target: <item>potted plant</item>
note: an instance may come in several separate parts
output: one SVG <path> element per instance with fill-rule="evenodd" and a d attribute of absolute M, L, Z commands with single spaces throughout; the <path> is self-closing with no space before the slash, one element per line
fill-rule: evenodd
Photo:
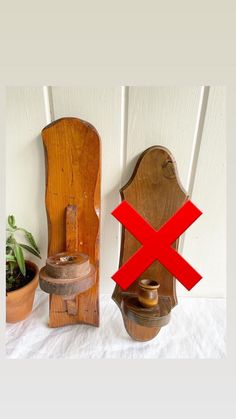
<path fill-rule="evenodd" d="M 25 251 L 29 252 L 39 258 L 41 258 L 39 249 L 31 233 L 24 229 L 16 226 L 14 216 L 10 215 L 8 218 L 6 245 L 6 322 L 14 323 L 23 320 L 31 313 L 36 289 L 38 284 L 39 269 L 34 263 L 24 259 L 24 255 Z M 25 243 L 18 242 L 16 238 L 20 234 L 24 236 Z"/>

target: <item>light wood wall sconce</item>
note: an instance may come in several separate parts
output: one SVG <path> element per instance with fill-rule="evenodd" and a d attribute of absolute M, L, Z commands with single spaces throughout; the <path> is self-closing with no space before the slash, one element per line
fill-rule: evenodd
<path fill-rule="evenodd" d="M 94 127 L 87 122 L 74 118 L 62 118 L 45 127 L 42 131 L 42 137 L 45 151 L 46 173 L 46 206 L 48 221 L 48 257 L 45 265 L 40 272 L 40 287 L 46 292 L 50 294 L 49 315 L 49 327 L 57 327 L 72 324 L 80 323 L 99 326 L 99 229 L 100 203 L 100 138 Z"/>
<path fill-rule="evenodd" d="M 157 230 L 182 206 L 187 199 L 187 195 L 180 183 L 175 162 L 170 152 L 162 146 L 153 146 L 145 151 L 140 157 L 129 181 L 120 191 L 122 200 L 126 200 L 130 204 Z M 162 327 L 169 323 L 171 310 L 177 303 L 176 288 L 176 280 L 168 270 L 156 260 L 147 270 L 124 291 L 117 284 L 112 297 L 121 311 L 125 327 L 129 335 L 134 339 L 140 341 L 147 341 L 153 339 L 159 332 Z M 141 245 L 130 232 L 122 228 L 122 235 L 120 257 L 120 267 L 136 252 Z M 171 246 L 176 250 L 178 247 L 178 240 Z"/>

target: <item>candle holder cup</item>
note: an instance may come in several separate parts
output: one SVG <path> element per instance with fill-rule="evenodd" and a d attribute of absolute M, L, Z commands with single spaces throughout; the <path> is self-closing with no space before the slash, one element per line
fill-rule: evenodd
<path fill-rule="evenodd" d="M 138 299 L 141 305 L 146 308 L 152 308 L 158 304 L 158 290 L 160 286 L 160 285 L 156 280 L 148 279 L 141 279 L 138 284 Z"/>

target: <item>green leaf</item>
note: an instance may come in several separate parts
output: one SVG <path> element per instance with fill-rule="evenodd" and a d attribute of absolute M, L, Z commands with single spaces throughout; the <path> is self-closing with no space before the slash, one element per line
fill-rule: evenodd
<path fill-rule="evenodd" d="M 26 274 L 26 269 L 24 257 L 23 252 L 21 247 L 16 243 L 14 246 L 14 253 L 20 270 L 23 276 L 27 275 Z"/>
<path fill-rule="evenodd" d="M 6 261 L 9 262 L 16 262 L 16 259 L 14 255 L 7 254 L 6 257 Z"/>
<path fill-rule="evenodd" d="M 6 245 L 6 254 L 11 254 L 12 252 L 12 247 L 8 245 Z"/>
<path fill-rule="evenodd" d="M 40 253 L 40 251 L 36 243 L 32 234 L 25 230 L 24 229 L 25 233 L 25 237 L 28 242 L 34 249 L 39 255 Z"/>
<path fill-rule="evenodd" d="M 9 226 L 13 228 L 14 230 L 16 228 L 15 223 L 15 217 L 13 215 L 9 215 L 8 218 L 8 222 Z"/>
<path fill-rule="evenodd" d="M 8 267 L 10 268 L 5 270 L 10 271 L 10 274 L 13 275 L 14 270 L 17 266 L 17 262 L 16 261 L 12 262 L 14 261 L 11 261 L 7 262 L 6 266 L 10 266 Z"/>
<path fill-rule="evenodd" d="M 7 238 L 6 243 L 9 244 L 13 244 L 15 241 L 14 237 L 12 236 L 14 235 L 11 235 Z"/>
<path fill-rule="evenodd" d="M 36 250 L 29 246 L 21 243 L 19 243 L 20 246 L 31 253 L 37 257 L 41 259 L 41 256 L 40 255 Z"/>

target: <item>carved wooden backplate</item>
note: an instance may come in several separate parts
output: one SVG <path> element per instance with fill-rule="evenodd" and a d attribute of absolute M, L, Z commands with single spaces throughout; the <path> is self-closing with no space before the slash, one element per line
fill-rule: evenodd
<path fill-rule="evenodd" d="M 87 291 L 77 296 L 77 315 L 68 315 L 66 303 L 60 296 L 50 295 L 50 315 L 49 326 L 54 327 L 77 323 L 84 323 L 98 326 L 99 322 L 98 288 L 99 276 L 99 223 L 100 201 L 100 138 L 95 128 L 88 123 L 76 118 L 62 118 L 52 123 L 43 129 L 42 134 L 45 152 L 46 170 L 46 207 L 48 219 L 48 256 L 65 251 L 70 245 L 70 238 L 66 237 L 66 209 L 70 204 L 76 207 L 77 218 L 76 229 L 78 237 L 71 239 L 77 248 L 71 250 L 82 252 L 89 255 L 90 261 L 97 269 L 97 273 L 95 285 Z"/>
<path fill-rule="evenodd" d="M 131 204 L 155 229 L 159 229 L 186 201 L 187 195 L 180 184 L 174 159 L 168 150 L 160 146 L 153 146 L 145 151 L 140 157 L 129 181 L 120 191 L 122 199 Z M 155 261 L 149 267 L 137 280 L 126 289 L 126 293 L 136 293 L 138 280 L 142 278 L 155 279 L 160 283 L 159 294 L 170 297 L 172 307 L 177 304 L 175 277 L 159 262 Z M 138 249 L 142 245 L 128 231 L 123 228 L 122 233 L 120 260 L 120 266 L 124 264 Z M 113 294 L 113 298 L 120 308 L 125 293 L 117 284 Z M 178 245 L 177 240 L 172 246 L 176 249 Z"/>

